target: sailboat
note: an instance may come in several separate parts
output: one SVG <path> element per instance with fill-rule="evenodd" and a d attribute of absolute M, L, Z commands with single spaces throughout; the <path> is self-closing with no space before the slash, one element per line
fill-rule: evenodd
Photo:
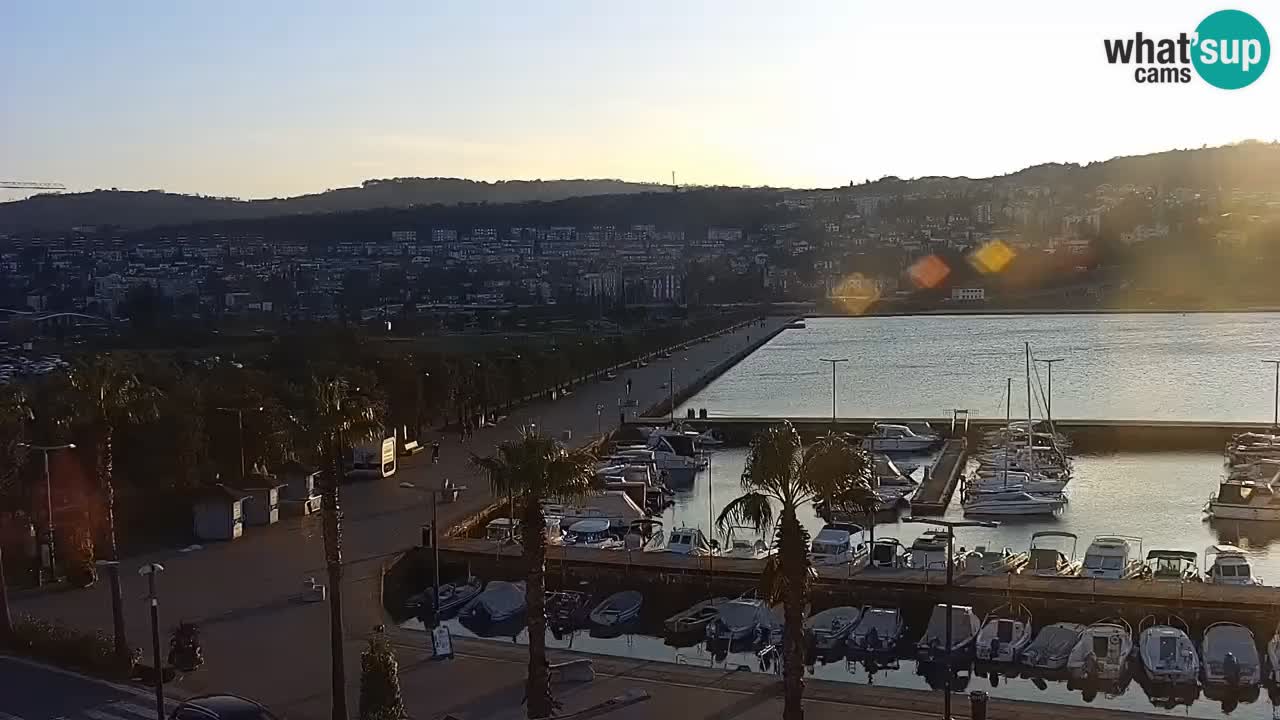
<path fill-rule="evenodd" d="M 1065 499 L 1056 483 L 1050 484 L 1049 488 L 1057 488 L 1057 493 L 1033 494 L 1025 490 L 1030 484 L 1032 475 L 1027 473 L 1025 482 L 1010 471 L 1009 462 L 1013 449 L 1006 443 L 1002 475 L 987 478 L 976 475 L 967 482 L 961 501 L 965 516 L 980 515 L 1054 515 L 1065 507 Z M 1006 378 L 1006 424 L 1011 424 L 1011 404 L 1012 378 Z"/>

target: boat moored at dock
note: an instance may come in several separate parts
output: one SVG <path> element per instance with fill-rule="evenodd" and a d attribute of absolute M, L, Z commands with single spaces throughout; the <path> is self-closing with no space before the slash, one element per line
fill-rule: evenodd
<path fill-rule="evenodd" d="M 1121 682 L 1127 678 L 1130 668 L 1130 661 L 1133 649 L 1133 635 L 1131 626 L 1120 617 L 1097 622 L 1087 626 L 1071 652 L 1067 662 L 1067 669 L 1074 680 L 1115 683 Z"/>

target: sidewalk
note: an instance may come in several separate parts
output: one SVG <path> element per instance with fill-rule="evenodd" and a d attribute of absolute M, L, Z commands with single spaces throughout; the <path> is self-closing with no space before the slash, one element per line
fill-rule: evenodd
<path fill-rule="evenodd" d="M 326 583 L 319 515 L 303 518 L 290 518 L 271 528 L 248 528 L 243 538 L 186 554 L 174 550 L 126 559 L 121 565 L 129 635 L 134 646 L 151 647 L 145 582 L 135 571 L 146 562 L 159 561 L 167 568 L 159 579 L 162 643 L 180 619 L 201 624 L 206 667 L 179 682 L 189 692 L 230 691 L 258 699 L 297 718 L 327 717 L 328 609 L 324 603 L 306 604 L 295 600 L 309 576 Z M 696 345 L 668 360 L 654 360 L 648 367 L 619 373 L 618 379 L 578 385 L 569 397 L 518 408 L 501 425 L 478 429 L 470 442 L 460 445 L 456 435 L 441 436 L 441 462 L 431 466 L 429 452 L 403 459 L 395 477 L 342 487 L 344 518 L 344 618 L 348 640 L 348 678 L 356 683 L 359 672 L 358 655 L 369 629 L 385 621 L 380 598 L 382 568 L 405 549 L 420 543 L 420 526 L 430 518 L 427 496 L 397 486 L 402 481 L 435 488 L 445 477 L 470 488 L 459 503 L 439 506 L 440 525 L 447 526 L 492 502 L 486 479 L 475 474 L 467 463 L 468 453 L 489 454 L 498 442 L 515 438 L 521 426 L 531 422 L 558 437 L 571 430 L 574 445 L 589 442 L 597 431 L 597 404 L 604 406 L 599 422 L 606 432 L 616 427 L 618 398 L 625 395 L 625 379 L 633 379 L 632 395 L 642 409 L 667 397 L 668 374 L 674 365 L 677 385 L 685 385 L 734 353 L 788 321 L 771 317 L 764 328 L 751 327 Z M 110 598 L 105 579 L 89 590 L 23 591 L 10 598 L 14 611 L 63 620 L 79 628 L 111 628 Z M 292 711 L 319 696 L 323 710 L 315 714 Z"/>

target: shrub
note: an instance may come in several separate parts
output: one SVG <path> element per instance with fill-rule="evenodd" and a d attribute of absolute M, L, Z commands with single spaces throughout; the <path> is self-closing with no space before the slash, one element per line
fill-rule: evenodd
<path fill-rule="evenodd" d="M 132 660 L 129 667 L 122 668 L 114 653 L 114 645 L 111 637 L 100 630 L 92 633 L 80 631 L 58 623 L 30 616 L 22 615 L 14 619 L 14 632 L 11 644 L 13 649 L 20 654 L 58 666 L 107 677 L 126 678 L 131 674 L 133 667 L 141 658 L 141 651 L 136 649 L 131 651 Z"/>
<path fill-rule="evenodd" d="M 362 655 L 362 670 L 359 706 L 359 720 L 400 720 L 406 716 L 398 678 L 398 662 L 383 632 L 379 630 L 369 640 L 368 646 Z"/>

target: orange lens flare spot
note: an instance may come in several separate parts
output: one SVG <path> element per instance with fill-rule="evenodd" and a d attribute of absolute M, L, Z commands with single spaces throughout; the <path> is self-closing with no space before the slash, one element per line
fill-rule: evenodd
<path fill-rule="evenodd" d="M 914 284 L 918 288 L 935 288 L 950 274 L 950 268 L 943 260 L 935 255 L 929 255 L 915 262 L 908 270 L 908 274 Z"/>

